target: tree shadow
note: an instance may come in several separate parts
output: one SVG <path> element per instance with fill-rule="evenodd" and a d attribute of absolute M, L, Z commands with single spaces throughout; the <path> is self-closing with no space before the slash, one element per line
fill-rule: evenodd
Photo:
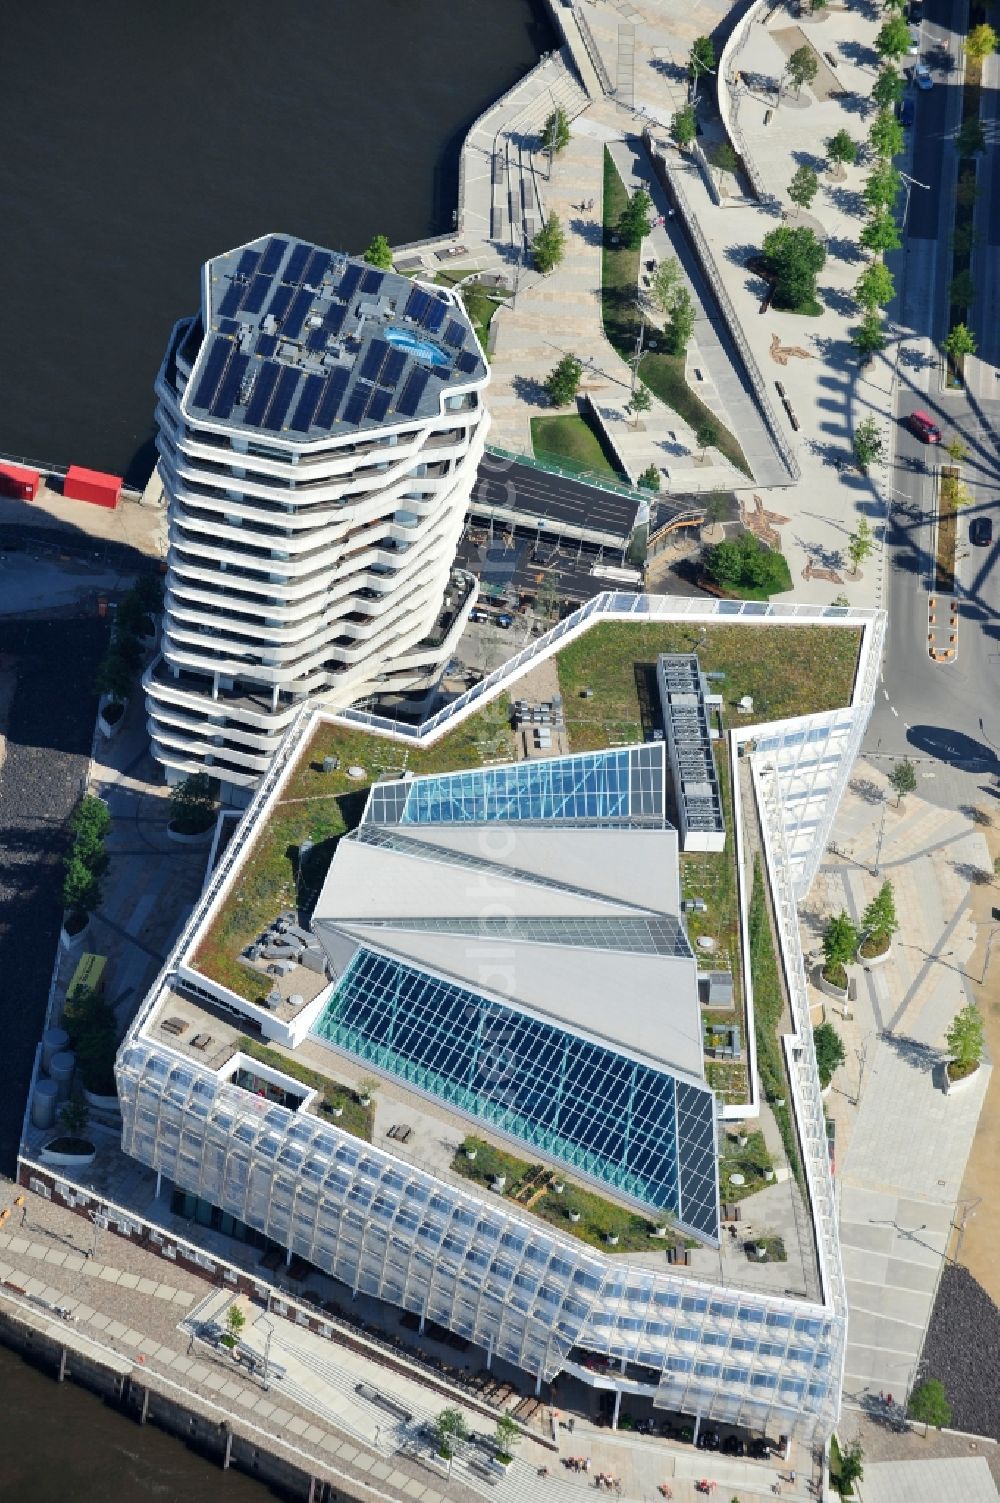
<path fill-rule="evenodd" d="M 512 388 L 520 400 L 531 405 L 549 405 L 549 400 L 547 392 L 542 382 L 534 377 L 517 374 L 512 378 Z"/>
<path fill-rule="evenodd" d="M 845 317 L 857 312 L 857 305 L 855 299 L 844 289 L 832 286 L 818 287 L 818 294 L 825 307 Z"/>
<path fill-rule="evenodd" d="M 594 246 L 602 244 L 604 236 L 603 226 L 597 221 L 577 217 L 569 221 L 569 228 L 571 232 L 583 240 L 587 245 Z"/>
<path fill-rule="evenodd" d="M 650 61 L 650 68 L 664 78 L 673 82 L 684 82 L 688 76 L 687 69 L 681 64 L 673 60 L 654 56 Z"/>
<path fill-rule="evenodd" d="M 856 218 L 863 217 L 868 210 L 863 195 L 860 191 L 840 185 L 835 185 L 828 190 L 830 198 L 838 209 L 843 213 Z"/>
<path fill-rule="evenodd" d="M 994 878 L 993 873 L 989 870 L 978 866 L 971 862 L 960 861 L 951 863 L 953 870 L 960 880 L 967 882 L 971 887 L 982 887 L 992 885 Z"/>
<path fill-rule="evenodd" d="M 879 1037 L 899 1059 L 921 1073 L 931 1073 L 940 1062 L 940 1052 L 928 1044 L 909 1035 L 893 1033 L 885 1030 Z"/>
<path fill-rule="evenodd" d="M 842 236 L 829 237 L 825 244 L 829 256 L 852 265 L 867 259 L 864 252 L 857 242 Z"/>
<path fill-rule="evenodd" d="M 867 44 L 848 39 L 839 42 L 837 48 L 840 54 L 856 66 L 874 68 L 879 64 L 879 55 L 873 47 Z"/>
<path fill-rule="evenodd" d="M 898 356 L 899 362 L 904 368 L 918 372 L 938 365 L 940 357 L 936 354 L 928 354 L 925 350 L 903 344 L 900 349 Z"/>
<path fill-rule="evenodd" d="M 814 152 L 807 150 L 794 150 L 791 154 L 793 159 L 797 165 L 811 168 L 818 174 L 824 171 L 827 164 L 825 156 L 818 155 Z"/>

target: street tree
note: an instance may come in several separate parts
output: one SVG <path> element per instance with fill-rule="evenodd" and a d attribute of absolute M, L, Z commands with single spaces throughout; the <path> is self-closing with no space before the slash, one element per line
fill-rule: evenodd
<path fill-rule="evenodd" d="M 111 646 L 99 664 L 95 677 L 95 686 L 100 694 L 107 695 L 113 703 L 124 704 L 132 690 L 135 676 L 134 671 L 116 646 Z"/>
<path fill-rule="evenodd" d="M 924 1432 L 925 1438 L 930 1426 L 940 1429 L 951 1424 L 952 1410 L 943 1385 L 940 1380 L 931 1378 L 925 1380 L 912 1391 L 908 1405 L 908 1411 L 910 1418 L 924 1424 Z"/>
<path fill-rule="evenodd" d="M 848 538 L 847 550 L 852 566 L 852 572 L 856 576 L 862 563 L 870 556 L 874 548 L 874 540 L 870 525 L 865 518 L 861 517 L 858 521 L 856 529 Z"/>
<path fill-rule="evenodd" d="M 978 117 L 971 117 L 962 124 L 955 137 L 955 145 L 961 157 L 970 157 L 983 153 L 986 149 L 986 142 L 984 130 L 981 121 Z"/>
<path fill-rule="evenodd" d="M 865 184 L 863 195 L 866 203 L 873 211 L 879 208 L 893 209 L 902 187 L 901 179 L 898 172 L 892 164 L 887 162 L 880 162 L 870 175 Z"/>
<path fill-rule="evenodd" d="M 193 773 L 172 788 L 170 793 L 171 823 L 181 833 L 197 834 L 207 829 L 214 822 L 216 811 L 216 786 L 208 773 Z"/>
<path fill-rule="evenodd" d="M 102 799 L 88 794 L 79 803 L 70 821 L 70 827 L 73 833 L 72 854 L 83 860 L 90 870 L 100 877 L 106 872 L 110 861 L 105 850 L 105 839 L 110 828 L 111 817 L 107 806 Z"/>
<path fill-rule="evenodd" d="M 661 487 L 661 478 L 660 473 L 656 465 L 651 464 L 638 476 L 638 484 L 640 488 L 648 489 L 652 491 L 659 491 Z"/>
<path fill-rule="evenodd" d="M 867 474 L 870 465 L 882 457 L 883 451 L 883 436 L 876 419 L 870 416 L 859 423 L 854 435 L 853 448 L 856 460 L 860 469 Z"/>
<path fill-rule="evenodd" d="M 717 61 L 714 45 L 711 39 L 705 35 L 695 39 L 689 56 L 688 75 L 693 83 L 702 74 L 715 71 Z"/>
<path fill-rule="evenodd" d="M 855 285 L 854 296 L 859 305 L 867 311 L 888 305 L 892 300 L 895 294 L 894 278 L 888 268 L 881 261 L 873 261 L 868 265 Z"/>
<path fill-rule="evenodd" d="M 910 47 L 910 38 L 909 27 L 901 15 L 893 15 L 884 22 L 874 41 L 875 49 L 882 59 L 894 61 L 906 55 Z"/>
<path fill-rule="evenodd" d="M 839 1489 L 842 1497 L 847 1497 L 856 1491 L 855 1484 L 863 1480 L 863 1471 L 864 1455 L 862 1442 L 858 1438 L 841 1448 Z"/>
<path fill-rule="evenodd" d="M 520 1427 L 509 1413 L 501 1413 L 496 1422 L 495 1438 L 498 1460 L 508 1464 L 513 1458 L 513 1450 L 523 1439 Z"/>
<path fill-rule="evenodd" d="M 694 107 L 687 105 L 673 114 L 669 129 L 670 138 L 679 148 L 686 150 L 695 139 L 697 130 Z"/>
<path fill-rule="evenodd" d="M 876 154 L 881 160 L 889 161 L 903 152 L 904 140 L 903 129 L 892 110 L 884 107 L 878 112 L 869 131 L 869 142 Z"/>
<path fill-rule="evenodd" d="M 882 315 L 879 309 L 873 309 L 865 312 L 861 322 L 852 332 L 851 341 L 860 354 L 866 359 L 878 353 L 885 347 L 886 339 Z"/>
<path fill-rule="evenodd" d="M 84 915 L 94 912 L 100 904 L 101 892 L 99 877 L 88 863 L 77 853 L 71 852 L 65 862 L 61 897 L 63 906 L 69 914 Z"/>
<path fill-rule="evenodd" d="M 906 795 L 915 791 L 917 784 L 915 768 L 913 764 L 907 757 L 895 763 L 888 776 L 890 784 L 897 795 L 897 807 L 901 805 L 903 799 Z"/>
<path fill-rule="evenodd" d="M 981 236 L 977 235 L 974 225 L 971 221 L 955 227 L 951 240 L 952 250 L 961 256 L 969 256 L 981 241 Z"/>
<path fill-rule="evenodd" d="M 652 396 L 647 388 L 639 381 L 630 399 L 630 406 L 634 415 L 636 427 L 640 415 L 650 410 L 652 403 Z"/>
<path fill-rule="evenodd" d="M 880 953 L 886 948 L 893 935 L 899 930 L 899 924 L 892 881 L 886 880 L 863 912 L 861 924 L 862 933 L 872 942 L 873 953 Z"/>
<path fill-rule="evenodd" d="M 638 249 L 643 238 L 650 233 L 652 201 L 647 191 L 640 187 L 629 198 L 619 218 L 617 229 L 625 246 L 631 249 Z"/>
<path fill-rule="evenodd" d="M 688 287 L 682 284 L 676 289 L 665 331 L 665 340 L 669 354 L 677 356 L 684 354 L 694 329 L 696 313 L 694 302 Z"/>
<path fill-rule="evenodd" d="M 567 406 L 574 401 L 577 395 L 583 371 L 582 362 L 572 354 L 565 354 L 551 372 L 545 382 L 545 389 L 553 406 Z"/>
<path fill-rule="evenodd" d="M 968 208 L 974 205 L 978 197 L 979 192 L 974 167 L 969 166 L 968 170 L 960 170 L 959 181 L 955 191 L 956 203 L 961 207 Z"/>
<path fill-rule="evenodd" d="M 707 419 L 698 425 L 695 436 L 703 463 L 707 456 L 707 450 L 717 444 L 719 437 L 719 431 L 717 425 L 712 421 Z"/>
<path fill-rule="evenodd" d="M 80 1138 L 87 1128 L 90 1117 L 90 1108 L 82 1093 L 76 1092 L 60 1109 L 58 1115 L 60 1126 L 65 1135 L 72 1139 Z"/>
<path fill-rule="evenodd" d="M 845 910 L 841 910 L 840 914 L 832 916 L 827 922 L 823 933 L 822 942 L 824 957 L 823 976 L 833 985 L 846 989 L 846 965 L 854 961 L 859 941 L 858 931 Z"/>
<path fill-rule="evenodd" d="M 246 1316 L 236 1303 L 232 1303 L 227 1310 L 226 1319 L 226 1331 L 222 1337 L 222 1343 L 231 1351 L 237 1346 L 246 1324 Z"/>
<path fill-rule="evenodd" d="M 728 141 L 721 141 L 713 149 L 711 153 L 711 162 L 719 171 L 734 174 L 739 170 L 740 159 L 738 154 Z"/>
<path fill-rule="evenodd" d="M 543 274 L 551 272 L 563 259 L 565 252 L 565 235 L 558 216 L 554 213 L 550 213 L 533 240 L 531 248 L 532 256 L 536 269 Z"/>
<path fill-rule="evenodd" d="M 672 308 L 675 294 L 681 281 L 682 272 L 678 257 L 671 256 L 659 263 L 652 277 L 651 296 L 658 309 L 665 314 L 669 314 Z"/>
<path fill-rule="evenodd" d="M 555 110 L 547 117 L 541 135 L 541 149 L 556 155 L 564 150 L 570 140 L 570 125 L 566 112 L 561 106 L 557 106 Z"/>
<path fill-rule="evenodd" d="M 744 532 L 735 540 L 727 539 L 706 549 L 704 557 L 706 573 L 719 586 L 735 594 L 747 589 L 770 594 L 789 587 L 788 567 L 783 555 L 767 548 L 753 533 Z"/>
<path fill-rule="evenodd" d="M 845 1060 L 845 1052 L 842 1040 L 832 1024 L 823 1022 L 813 1029 L 813 1039 L 817 1065 L 821 1086 L 824 1090 L 829 1084 L 836 1070 Z"/>
<path fill-rule="evenodd" d="M 872 91 L 872 99 L 879 108 L 890 108 L 901 100 L 904 92 L 904 81 L 898 69 L 892 63 L 885 63 L 879 73 Z"/>
<path fill-rule="evenodd" d="M 966 444 L 959 435 L 955 434 L 944 447 L 949 456 L 955 464 L 960 464 L 968 455 L 968 449 Z"/>
<path fill-rule="evenodd" d="M 729 496 L 723 491 L 713 491 L 706 496 L 703 504 L 704 522 L 710 526 L 716 526 L 727 520 L 731 516 L 732 508 Z"/>
<path fill-rule="evenodd" d="M 998 42 L 997 33 L 992 26 L 986 23 L 982 23 L 972 28 L 966 37 L 965 48 L 966 54 L 970 59 L 981 61 L 997 50 Z"/>
<path fill-rule="evenodd" d="M 984 1024 L 982 1015 L 974 1003 L 970 1003 L 957 1013 L 946 1035 L 946 1042 L 957 1068 L 955 1073 L 970 1073 L 980 1062 L 984 1049 Z"/>
<path fill-rule="evenodd" d="M 955 307 L 970 308 L 976 298 L 976 285 L 970 269 L 962 269 L 952 280 L 949 286 L 949 296 L 951 305 Z"/>
<path fill-rule="evenodd" d="M 840 166 L 846 166 L 853 165 L 857 159 L 858 151 L 857 143 L 845 128 L 840 128 L 826 143 L 827 155 L 830 161 Z"/>
<path fill-rule="evenodd" d="M 883 0 L 883 9 L 887 12 L 904 14 L 905 16 L 908 6 L 908 0 Z"/>
<path fill-rule="evenodd" d="M 901 248 L 901 241 L 899 228 L 891 212 L 884 208 L 879 208 L 871 216 L 860 233 L 859 240 L 861 246 L 879 256 Z"/>
<path fill-rule="evenodd" d="M 370 265 L 385 270 L 391 270 L 393 263 L 392 249 L 386 237 L 382 233 L 374 236 L 364 253 L 363 258 Z"/>
<path fill-rule="evenodd" d="M 455 1444 L 468 1438 L 468 1429 L 464 1414 L 458 1408 L 447 1407 L 438 1414 L 435 1424 L 438 1442 L 438 1452 L 443 1459 L 451 1460 L 454 1454 Z"/>
<path fill-rule="evenodd" d="M 807 210 L 810 206 L 818 190 L 818 176 L 814 169 L 804 163 L 797 168 L 789 184 L 788 193 L 792 202 L 801 208 Z"/>
<path fill-rule="evenodd" d="M 793 227 L 785 225 L 774 229 L 765 236 L 762 248 L 764 265 L 774 280 L 774 302 L 776 307 L 795 311 L 808 308 L 815 302 L 816 288 L 816 277 L 826 261 L 826 250 L 808 226 Z"/>
<path fill-rule="evenodd" d="M 785 71 L 787 76 L 796 89 L 797 94 L 801 93 L 802 84 L 811 84 L 817 75 L 818 69 L 818 60 L 811 46 L 805 45 L 798 48 L 789 56 Z"/>
<path fill-rule="evenodd" d="M 943 344 L 944 351 L 955 362 L 975 354 L 977 346 L 975 338 L 963 321 L 953 327 Z"/>

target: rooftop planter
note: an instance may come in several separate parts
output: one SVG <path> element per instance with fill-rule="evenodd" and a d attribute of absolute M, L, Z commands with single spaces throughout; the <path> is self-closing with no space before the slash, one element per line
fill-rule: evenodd
<path fill-rule="evenodd" d="M 60 935 L 60 944 L 67 951 L 75 950 L 81 946 L 90 928 L 90 918 L 88 914 L 77 911 L 66 911 L 64 915 Z"/>
<path fill-rule="evenodd" d="M 127 706 L 127 700 L 119 700 L 106 694 L 101 697 L 98 712 L 98 728 L 105 739 L 111 739 L 119 733 L 124 723 Z"/>
<path fill-rule="evenodd" d="M 96 1155 L 96 1147 L 90 1139 L 82 1137 L 71 1137 L 63 1134 L 51 1140 L 40 1149 L 39 1156 L 42 1163 L 66 1167 L 83 1168 L 92 1163 Z"/>
<path fill-rule="evenodd" d="M 967 1088 L 975 1081 L 980 1069 L 980 1061 L 961 1064 L 954 1059 L 946 1061 L 942 1072 L 944 1092 L 947 1096 L 959 1092 Z"/>

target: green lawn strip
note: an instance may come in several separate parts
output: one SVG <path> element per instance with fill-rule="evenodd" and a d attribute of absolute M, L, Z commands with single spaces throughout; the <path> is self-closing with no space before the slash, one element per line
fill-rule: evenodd
<path fill-rule="evenodd" d="M 243 1036 L 239 1042 L 240 1051 L 260 1062 L 295 1079 L 308 1087 L 319 1091 L 323 1100 L 318 1111 L 337 1126 L 359 1138 L 371 1143 L 373 1134 L 373 1110 L 371 1106 L 364 1106 L 353 1089 L 252 1038 Z M 339 1118 L 332 1115 L 337 1109 L 343 1113 Z"/>
<path fill-rule="evenodd" d="M 793 1121 L 788 1103 L 790 1092 L 785 1073 L 780 1039 L 783 1011 L 783 999 L 778 964 L 765 895 L 763 868 L 759 856 L 755 858 L 752 894 L 748 919 L 750 964 L 753 987 L 758 1076 L 765 1099 L 769 1102 L 777 1124 L 790 1168 L 801 1187 L 803 1179 Z M 786 1104 L 778 1106 L 779 1099 Z"/>
<path fill-rule="evenodd" d="M 748 1134 L 746 1146 L 739 1146 L 734 1137 L 727 1133 L 723 1140 L 723 1151 L 720 1166 L 720 1198 L 726 1201 L 739 1201 L 759 1191 L 772 1182 L 766 1178 L 765 1170 L 773 1170 L 772 1160 L 761 1131 L 757 1130 Z M 735 1173 L 741 1175 L 746 1183 L 741 1185 L 732 1183 L 731 1176 Z"/>
<path fill-rule="evenodd" d="M 549 461 L 567 469 L 594 471 L 609 478 L 627 482 L 627 478 L 607 457 L 598 434 L 583 414 L 562 414 L 531 418 L 532 445 L 535 457 L 541 461 Z"/>
<path fill-rule="evenodd" d="M 309 909 L 321 887 L 340 836 L 358 824 L 370 784 L 380 776 L 460 770 L 487 762 L 513 760 L 514 746 L 509 724 L 509 696 L 503 694 L 429 749 L 408 748 L 396 742 L 334 725 L 320 725 L 301 757 L 279 803 L 275 805 L 195 955 L 193 965 L 199 971 L 249 1001 L 261 1001 L 270 989 L 271 979 L 239 961 L 240 952 L 287 907 Z M 298 849 L 306 837 L 314 842 L 296 887 Z M 321 762 L 330 755 L 340 759 L 338 771 L 324 774 Z M 364 767 L 366 777 L 355 780 L 347 776 L 348 767 Z"/>
<path fill-rule="evenodd" d="M 640 692 L 651 708 L 655 694 L 655 661 L 658 653 L 691 652 L 697 646 L 702 670 L 725 672 L 726 679 L 716 684 L 733 719 L 743 725 L 843 707 L 850 703 L 860 640 L 858 628 L 777 626 L 710 626 L 703 630 L 683 623 L 639 624 L 603 622 L 560 651 L 557 662 L 569 738 L 573 752 L 603 748 L 627 729 L 633 742 L 641 739 L 643 719 Z M 743 695 L 753 696 L 754 710 L 747 716 L 736 711 Z M 585 687 L 593 690 L 593 698 L 580 698 Z"/>
<path fill-rule="evenodd" d="M 500 1175 L 506 1180 L 502 1193 L 505 1199 L 578 1239 L 606 1251 L 613 1246 L 616 1252 L 656 1250 L 657 1246 L 686 1245 L 684 1236 L 671 1227 L 669 1213 L 646 1215 L 628 1210 L 566 1179 L 560 1171 L 521 1158 L 473 1136 L 468 1136 L 456 1152 L 452 1165 L 454 1172 L 489 1188 Z M 668 1227 L 667 1236 L 659 1239 L 652 1236 L 654 1226 Z M 557 1194 L 551 1186 L 562 1182 L 565 1191 Z M 608 1243 L 609 1236 L 618 1236 L 617 1244 Z M 475 1160 L 468 1158 L 468 1151 L 475 1151 Z M 579 1221 L 570 1220 L 571 1214 L 579 1214 Z"/>
<path fill-rule="evenodd" d="M 611 242 L 628 195 L 609 150 L 604 148 L 604 231 L 602 255 L 602 312 L 606 337 L 622 358 L 630 362 L 634 356 L 639 327 L 636 300 L 640 267 L 640 252 Z M 752 479 L 751 472 L 739 443 L 688 385 L 685 374 L 685 358 L 660 352 L 648 352 L 639 364 L 639 377 L 658 398 L 678 413 L 695 430 L 710 421 L 718 435 L 716 445 L 729 461 Z"/>

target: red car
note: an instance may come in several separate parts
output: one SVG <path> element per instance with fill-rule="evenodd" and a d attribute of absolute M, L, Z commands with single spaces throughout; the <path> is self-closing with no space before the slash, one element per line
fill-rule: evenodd
<path fill-rule="evenodd" d="M 941 430 L 932 420 L 928 413 L 921 410 L 916 410 L 910 414 L 908 421 L 911 429 L 918 438 L 929 444 L 937 444 L 941 442 Z"/>

